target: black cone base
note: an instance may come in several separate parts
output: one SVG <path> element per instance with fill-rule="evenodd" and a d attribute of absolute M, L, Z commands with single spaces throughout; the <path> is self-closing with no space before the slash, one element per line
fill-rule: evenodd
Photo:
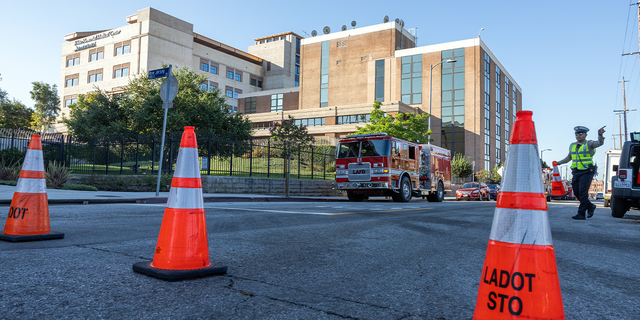
<path fill-rule="evenodd" d="M 191 278 L 201 277 L 224 274 L 227 272 L 227 267 L 225 266 L 211 264 L 210 266 L 198 269 L 176 270 L 155 268 L 151 266 L 151 262 L 138 262 L 133 265 L 133 271 L 169 281 L 176 281 Z"/>
<path fill-rule="evenodd" d="M 0 233 L 0 240 L 8 241 L 12 242 L 16 242 L 35 241 L 43 240 L 64 239 L 64 233 L 55 232 L 51 232 L 46 234 L 30 235 L 15 235 L 3 233 Z"/>

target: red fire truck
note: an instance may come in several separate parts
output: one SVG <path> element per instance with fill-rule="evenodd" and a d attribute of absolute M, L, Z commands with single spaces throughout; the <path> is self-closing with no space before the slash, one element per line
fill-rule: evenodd
<path fill-rule="evenodd" d="M 345 190 L 350 201 L 362 201 L 367 199 L 371 196 L 391 196 L 394 202 L 409 202 L 413 196 L 426 197 L 428 201 L 439 202 L 443 200 L 445 191 L 451 191 L 451 154 L 449 150 L 429 144 L 418 144 L 389 136 L 385 133 L 372 133 L 368 134 L 349 135 L 345 138 L 340 140 L 337 150 L 336 163 L 336 186 L 338 190 Z"/>

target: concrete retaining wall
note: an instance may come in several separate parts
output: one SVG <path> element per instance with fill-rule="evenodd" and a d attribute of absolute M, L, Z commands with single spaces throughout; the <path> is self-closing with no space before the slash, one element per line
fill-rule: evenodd
<path fill-rule="evenodd" d="M 214 176 L 202 176 L 203 192 L 208 193 L 223 193 L 248 194 L 285 195 L 285 179 L 263 178 L 236 177 Z M 290 196 L 340 196 L 337 191 L 332 189 L 333 180 L 305 180 L 291 179 L 289 188 Z"/>
<path fill-rule="evenodd" d="M 285 195 L 285 179 L 242 177 L 216 176 L 202 176 L 203 193 L 212 193 L 249 194 L 277 195 Z M 100 190 L 123 191 L 155 191 L 155 176 L 130 175 L 126 176 L 121 176 L 109 175 L 111 176 L 99 175 L 93 176 L 77 174 L 71 174 L 68 183 L 93 184 Z M 332 189 L 333 180 L 313 180 L 291 179 L 289 190 L 290 196 L 343 196 L 336 191 Z M 147 180 L 151 179 L 151 188 L 146 184 L 141 184 L 143 178 Z"/>

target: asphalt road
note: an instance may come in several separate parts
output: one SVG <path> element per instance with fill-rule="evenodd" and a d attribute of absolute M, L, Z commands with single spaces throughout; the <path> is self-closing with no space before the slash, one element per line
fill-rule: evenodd
<path fill-rule="evenodd" d="M 227 319 L 470 319 L 473 314 L 496 202 L 414 202 L 401 204 L 385 201 L 369 201 L 360 203 L 337 202 L 271 203 L 205 203 L 211 262 L 229 267 L 226 275 L 174 282 L 167 282 L 132 272 L 133 263 L 152 259 L 164 210 L 162 204 L 50 205 L 52 231 L 65 232 L 65 239 L 22 243 L 0 242 L 0 317 L 10 319 L 124 318 Z M 614 219 L 600 201 L 594 218 L 582 222 L 570 219 L 577 209 L 577 201 L 550 202 L 549 213 L 566 319 L 638 319 L 640 312 L 640 276 L 637 271 L 640 261 L 640 212 L 631 212 L 623 219 Z"/>

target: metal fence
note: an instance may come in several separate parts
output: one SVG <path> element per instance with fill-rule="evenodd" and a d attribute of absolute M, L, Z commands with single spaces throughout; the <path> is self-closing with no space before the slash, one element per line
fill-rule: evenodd
<path fill-rule="evenodd" d="M 335 179 L 335 146 L 317 146 L 294 149 L 286 153 L 282 147 L 274 145 L 269 139 L 252 139 L 248 141 L 236 141 L 232 135 L 221 136 L 210 132 L 196 132 L 201 173 L 206 175 L 277 178 L 284 178 L 286 156 L 289 152 L 290 177 L 294 179 Z M 161 135 L 155 134 L 95 138 L 91 141 L 81 141 L 72 135 L 41 133 L 45 166 L 51 161 L 58 161 L 78 174 L 116 174 L 121 175 L 156 174 L 159 166 L 160 152 L 164 152 L 162 172 L 173 172 L 179 151 L 182 132 L 166 134 L 164 148 L 161 147 Z M 32 135 L 40 133 L 29 131 L 0 129 L 0 155 L 5 164 L 22 161 Z"/>

